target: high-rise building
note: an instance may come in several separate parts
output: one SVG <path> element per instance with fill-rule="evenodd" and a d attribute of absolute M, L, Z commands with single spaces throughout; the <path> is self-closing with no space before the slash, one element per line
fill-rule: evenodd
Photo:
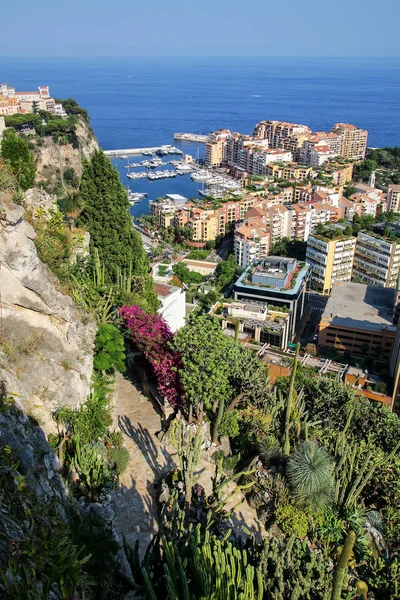
<path fill-rule="evenodd" d="M 245 221 L 236 227 L 234 235 L 234 248 L 235 260 L 238 265 L 244 268 L 256 261 L 260 261 L 268 255 L 270 244 L 270 233 L 268 227 L 261 217 L 256 218 L 251 218 Z"/>
<path fill-rule="evenodd" d="M 350 281 L 352 276 L 353 262 L 356 243 L 356 237 L 350 237 L 334 239 L 330 239 L 321 235 L 311 234 L 307 240 L 306 261 L 312 266 L 311 275 L 311 282 L 314 288 L 320 290 L 325 294 L 329 294 L 334 283 Z"/>
<path fill-rule="evenodd" d="M 400 239 L 395 239 L 385 238 L 371 232 L 366 233 L 358 232 L 357 241 L 355 251 L 353 271 L 353 278 L 356 277 L 364 283 L 372 285 L 390 288 L 396 288 L 399 274 L 400 260 Z"/>
<path fill-rule="evenodd" d="M 227 139 L 230 135 L 230 130 L 219 130 L 211 134 L 209 140 L 206 144 L 206 165 L 211 167 L 214 166 L 218 166 L 222 165 L 225 161 L 226 157 L 226 151 Z"/>
<path fill-rule="evenodd" d="M 332 127 L 332 132 L 341 135 L 341 154 L 344 158 L 359 160 L 365 158 L 368 134 L 367 130 L 360 129 L 351 124 L 343 123 L 337 123 Z"/>

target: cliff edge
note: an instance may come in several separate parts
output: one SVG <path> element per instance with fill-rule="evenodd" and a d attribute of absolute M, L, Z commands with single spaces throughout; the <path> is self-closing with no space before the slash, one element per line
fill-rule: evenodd
<path fill-rule="evenodd" d="M 49 413 L 57 407 L 65 405 L 75 407 L 86 401 L 90 388 L 92 370 L 95 327 L 93 323 L 84 324 L 71 298 L 56 289 L 56 280 L 47 267 L 39 260 L 34 242 L 35 230 L 24 218 L 24 209 L 14 203 L 4 194 L 0 199 L 0 283 L 0 380 L 5 381 L 8 392 L 25 411 L 34 414 L 46 431 L 52 430 L 52 421 Z"/>

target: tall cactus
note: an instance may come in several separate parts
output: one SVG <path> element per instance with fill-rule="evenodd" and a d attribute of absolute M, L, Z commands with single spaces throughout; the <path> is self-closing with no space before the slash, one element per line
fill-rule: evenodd
<path fill-rule="evenodd" d="M 290 451 L 290 419 L 292 411 L 293 400 L 295 383 L 298 361 L 298 357 L 301 344 L 297 343 L 292 372 L 291 375 L 289 389 L 286 404 L 285 420 L 284 435 L 284 455 L 289 457 Z"/>
<path fill-rule="evenodd" d="M 199 524 L 185 545 L 175 543 L 163 534 L 161 538 L 162 556 L 164 571 L 163 581 L 170 600 L 202 600 L 209 598 L 215 600 L 263 600 L 263 584 L 260 568 L 249 564 L 247 551 L 238 549 L 230 542 L 219 539 L 206 530 L 203 538 Z M 156 597 L 154 587 L 145 571 L 144 578 L 147 595 L 151 599 Z"/>
<path fill-rule="evenodd" d="M 344 582 L 346 572 L 349 560 L 351 556 L 356 539 L 356 535 L 354 531 L 350 531 L 347 535 L 344 544 L 343 548 L 339 557 L 335 571 L 333 584 L 332 595 L 332 600 L 340 600 Z"/>
<path fill-rule="evenodd" d="M 101 261 L 99 255 L 98 249 L 95 247 L 93 252 L 94 258 L 94 262 L 93 279 L 95 287 L 100 287 L 104 286 L 105 282 L 105 266 Z"/>

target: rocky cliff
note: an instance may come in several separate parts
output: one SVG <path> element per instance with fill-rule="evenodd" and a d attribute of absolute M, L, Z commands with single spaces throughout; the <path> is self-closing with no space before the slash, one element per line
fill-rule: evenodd
<path fill-rule="evenodd" d="M 34 243 L 35 233 L 33 228 L 24 218 L 24 209 L 3 195 L 0 201 L 0 379 L 6 382 L 7 390 L 26 412 L 35 414 L 47 433 L 52 428 L 51 411 L 62 405 L 77 406 L 85 401 L 89 393 L 92 370 L 92 353 L 95 330 L 94 323 L 85 324 L 70 298 L 56 289 L 57 282 L 46 266 L 39 260 Z"/>
<path fill-rule="evenodd" d="M 64 174 L 66 169 L 72 169 L 71 173 L 75 175 L 78 181 L 80 180 L 82 168 L 82 158 L 89 158 L 93 151 L 99 148 L 97 140 L 88 124 L 80 117 L 77 123 L 76 134 L 79 146 L 74 148 L 72 144 L 62 144 L 59 142 L 55 142 L 51 136 L 43 138 L 35 137 L 32 141 L 36 159 L 36 183 L 42 182 L 49 191 L 62 190 L 63 186 L 70 182 L 64 181 Z"/>

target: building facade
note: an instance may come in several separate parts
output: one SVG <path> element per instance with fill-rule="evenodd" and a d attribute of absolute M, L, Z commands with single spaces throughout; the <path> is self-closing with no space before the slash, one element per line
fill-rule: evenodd
<path fill-rule="evenodd" d="M 323 236 L 311 235 L 307 241 L 306 260 L 311 266 L 311 283 L 314 289 L 321 291 L 325 294 L 329 294 L 332 288 L 333 284 L 340 282 L 347 282 L 351 280 L 356 242 L 356 237 L 351 237 L 344 239 L 330 239 Z"/>
<path fill-rule="evenodd" d="M 400 212 L 400 185 L 392 184 L 388 186 L 387 198 L 387 202 L 386 206 L 388 211 L 391 210 L 395 212 Z"/>
<path fill-rule="evenodd" d="M 266 302 L 269 306 L 289 312 L 289 335 L 291 340 L 294 338 L 302 320 L 306 305 L 305 297 L 306 285 L 309 278 L 310 268 L 307 263 L 298 263 L 296 259 L 270 256 L 256 265 L 251 265 L 247 268 L 234 285 L 234 299 L 242 301 L 252 300 L 259 302 Z"/>
<path fill-rule="evenodd" d="M 369 285 L 392 288 L 396 288 L 398 280 L 400 263 L 400 240 L 396 239 L 383 238 L 371 232 L 367 233 L 359 232 L 357 238 L 354 260 L 353 273 L 353 277 Z"/>

